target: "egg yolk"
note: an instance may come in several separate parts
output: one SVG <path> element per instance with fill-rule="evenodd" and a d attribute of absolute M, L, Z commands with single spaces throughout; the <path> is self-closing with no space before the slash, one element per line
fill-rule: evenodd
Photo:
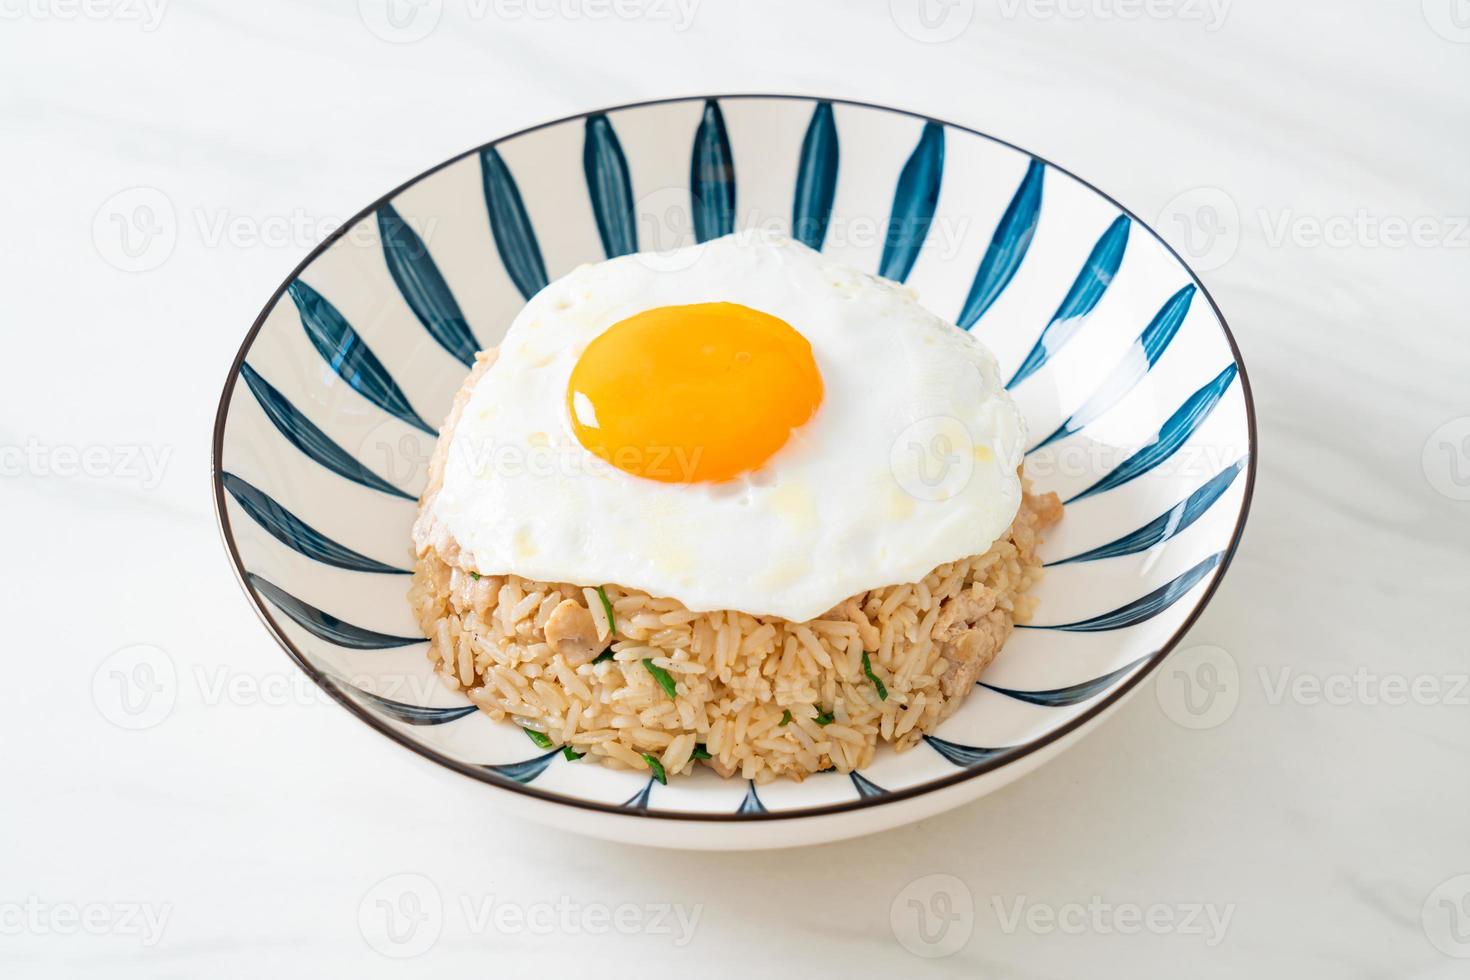
<path fill-rule="evenodd" d="M 616 323 L 590 343 L 572 370 L 566 398 L 574 432 L 584 448 L 626 473 L 665 483 L 721 482 L 760 467 L 788 441 L 793 430 L 810 420 L 822 401 L 823 385 L 808 341 L 782 319 L 739 304 L 721 302 L 652 308 Z"/>

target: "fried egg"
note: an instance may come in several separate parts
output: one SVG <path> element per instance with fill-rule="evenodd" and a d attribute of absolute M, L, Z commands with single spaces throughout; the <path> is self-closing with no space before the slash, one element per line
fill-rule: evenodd
<path fill-rule="evenodd" d="M 909 288 L 833 262 L 801 244 L 774 233 L 739 233 L 661 256 L 631 255 L 577 268 L 534 296 L 509 328 L 496 359 L 475 385 L 451 433 L 441 490 L 430 503 L 433 533 L 453 540 L 465 565 L 483 575 L 505 574 L 585 586 L 615 584 L 678 600 L 693 611 L 734 610 L 801 621 L 818 617 L 849 596 L 868 589 L 921 579 L 940 564 L 985 551 L 1010 525 L 1020 504 L 1024 424 L 1000 379 L 994 357 L 975 337 L 925 310 Z"/>

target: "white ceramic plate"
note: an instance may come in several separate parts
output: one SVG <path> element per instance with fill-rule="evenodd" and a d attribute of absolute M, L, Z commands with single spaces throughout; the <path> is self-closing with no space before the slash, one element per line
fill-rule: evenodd
<path fill-rule="evenodd" d="M 300 667 L 366 724 L 445 768 L 471 777 L 533 818 L 565 829 L 643 844 L 713 848 L 778 847 L 853 836 L 920 819 L 987 793 L 1058 753 L 1150 674 L 1189 627 L 1221 579 L 1243 527 L 1255 473 L 1253 407 L 1238 349 L 1199 280 L 1156 234 L 1109 197 L 1060 168 L 989 136 L 894 109 L 806 97 L 718 96 L 624 106 L 548 123 L 472 150 L 392 190 L 313 252 L 272 297 L 246 337 L 221 396 L 213 447 L 216 509 L 231 560 L 263 621 Z M 779 228 L 843 261 L 914 285 L 926 307 L 978 333 L 995 353 L 1034 434 L 1027 474 L 1069 503 L 1065 519 L 1047 537 L 1037 622 L 1017 632 L 956 715 L 911 752 L 882 751 L 868 770 L 756 785 L 704 771 L 666 785 L 537 749 L 515 725 L 493 722 L 434 677 L 407 602 L 411 523 L 437 429 L 476 349 L 496 344 L 529 295 L 576 265 L 635 250 L 668 249 L 754 225 Z"/>

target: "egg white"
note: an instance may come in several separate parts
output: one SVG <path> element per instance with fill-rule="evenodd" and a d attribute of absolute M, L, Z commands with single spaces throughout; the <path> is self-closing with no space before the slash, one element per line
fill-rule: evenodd
<path fill-rule="evenodd" d="M 976 338 L 923 309 L 911 289 L 833 262 L 782 235 L 736 234 L 661 256 L 630 255 L 579 268 L 541 290 L 515 319 L 493 364 L 477 384 L 450 439 L 442 489 L 430 504 L 436 545 L 457 544 L 463 563 L 483 574 L 515 574 L 535 580 L 590 586 L 613 583 L 676 599 L 695 612 L 728 609 L 801 621 L 816 618 L 855 592 L 919 579 L 940 564 L 984 551 L 1008 528 L 1020 504 L 1025 425 L 1000 380 L 995 358 Z M 820 408 L 760 470 L 724 484 L 664 484 L 619 471 L 587 452 L 573 434 L 565 400 L 570 371 L 589 342 L 622 319 L 651 307 L 711 302 L 736 302 L 781 318 L 809 340 L 826 391 Z"/>

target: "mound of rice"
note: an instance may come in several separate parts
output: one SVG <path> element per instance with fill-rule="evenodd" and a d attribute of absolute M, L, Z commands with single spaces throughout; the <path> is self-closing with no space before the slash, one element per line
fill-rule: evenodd
<path fill-rule="evenodd" d="M 846 773 L 870 764 L 880 739 L 903 751 L 954 712 L 1011 633 L 1014 623 L 1028 620 L 1034 600 L 1025 593 L 1042 575 L 1035 551 L 1039 531 L 1062 515 L 1056 495 L 1026 495 L 1012 526 L 986 553 L 939 566 L 921 580 L 855 594 L 820 618 L 802 623 L 732 611 L 694 612 L 676 601 L 612 584 L 602 586 L 613 613 L 610 623 L 596 588 L 534 581 L 512 575 L 478 576 L 458 565 L 458 549 L 433 527 L 428 505 L 442 483 L 444 459 L 459 411 L 475 382 L 494 357 L 488 352 L 468 379 L 442 432 L 415 529 L 418 557 L 409 598 L 438 671 L 496 720 L 507 719 L 607 766 L 648 771 L 654 759 L 668 776 L 690 772 L 699 761 L 721 773 L 766 782 L 780 775 L 798 780 L 831 768 Z"/>

